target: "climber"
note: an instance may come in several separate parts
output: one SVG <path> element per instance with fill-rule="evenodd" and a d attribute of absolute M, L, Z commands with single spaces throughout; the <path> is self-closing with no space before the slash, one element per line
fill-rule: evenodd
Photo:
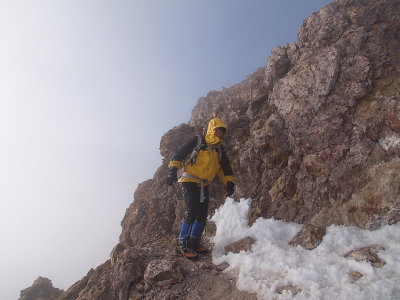
<path fill-rule="evenodd" d="M 213 181 L 214 177 L 218 174 L 222 182 L 226 185 L 227 191 L 227 196 L 231 196 L 234 191 L 234 182 L 232 169 L 228 158 L 225 152 L 222 144 L 222 140 L 227 130 L 226 126 L 222 120 L 214 117 L 205 128 L 202 135 L 198 136 L 194 136 L 190 139 L 177 150 L 169 164 L 169 170 L 167 178 L 167 184 L 172 186 L 177 180 L 181 185 L 186 205 L 186 209 L 180 230 L 179 238 L 179 248 L 181 253 L 187 258 L 192 259 L 196 259 L 199 254 L 207 253 L 208 249 L 202 246 L 200 241 L 206 223 L 209 198 L 209 194 L 208 185 Z M 177 178 L 177 170 L 183 166 L 183 172 L 179 180 Z"/>

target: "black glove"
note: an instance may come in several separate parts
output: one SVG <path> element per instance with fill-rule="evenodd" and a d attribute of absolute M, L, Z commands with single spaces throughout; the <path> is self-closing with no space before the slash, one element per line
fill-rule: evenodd
<path fill-rule="evenodd" d="M 233 182 L 232 181 L 228 181 L 227 184 L 227 196 L 230 197 L 234 192 L 234 188 L 235 186 Z"/>
<path fill-rule="evenodd" d="M 173 184 L 177 182 L 177 172 L 178 168 L 176 167 L 171 167 L 169 171 L 167 177 L 167 184 L 171 186 L 173 186 Z"/>

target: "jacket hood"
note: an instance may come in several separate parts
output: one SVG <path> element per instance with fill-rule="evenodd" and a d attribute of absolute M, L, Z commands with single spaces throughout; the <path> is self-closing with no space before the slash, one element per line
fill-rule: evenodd
<path fill-rule="evenodd" d="M 210 120 L 207 127 L 207 131 L 205 135 L 205 137 L 206 143 L 211 144 L 218 144 L 222 142 L 222 139 L 221 139 L 216 136 L 215 135 L 215 129 L 218 128 L 225 128 L 225 130 L 227 130 L 227 126 L 225 124 L 221 119 L 215 118 Z"/>

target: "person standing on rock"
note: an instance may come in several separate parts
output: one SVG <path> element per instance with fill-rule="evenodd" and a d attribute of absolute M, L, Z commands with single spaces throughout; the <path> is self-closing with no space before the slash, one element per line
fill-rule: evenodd
<path fill-rule="evenodd" d="M 208 249 L 202 246 L 200 242 L 207 217 L 209 198 L 209 194 L 208 185 L 212 182 L 216 175 L 218 175 L 227 188 L 227 196 L 231 196 L 234 191 L 234 183 L 233 174 L 229 159 L 225 152 L 222 144 L 222 140 L 228 128 L 221 119 L 215 118 L 210 120 L 201 136 L 195 136 L 191 138 L 177 150 L 169 164 L 169 170 L 167 178 L 167 184 L 171 186 L 178 181 L 181 184 L 184 198 L 186 202 L 186 209 L 181 226 L 179 237 L 179 244 L 181 253 L 186 257 L 190 259 L 196 259 L 199 254 L 208 252 Z M 183 173 L 178 180 L 177 175 L 178 168 L 183 167 Z"/>

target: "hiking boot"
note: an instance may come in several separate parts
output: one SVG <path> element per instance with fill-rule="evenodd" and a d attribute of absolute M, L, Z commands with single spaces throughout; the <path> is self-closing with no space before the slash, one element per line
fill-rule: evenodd
<path fill-rule="evenodd" d="M 189 244 L 187 240 L 179 240 L 179 250 L 182 255 L 187 258 L 191 260 L 196 260 L 198 257 L 198 253 L 193 250 L 188 244 Z"/>
<path fill-rule="evenodd" d="M 196 253 L 201 254 L 205 254 L 209 252 L 209 249 L 202 245 L 199 239 L 196 239 L 190 238 L 190 248 L 194 250 Z"/>

